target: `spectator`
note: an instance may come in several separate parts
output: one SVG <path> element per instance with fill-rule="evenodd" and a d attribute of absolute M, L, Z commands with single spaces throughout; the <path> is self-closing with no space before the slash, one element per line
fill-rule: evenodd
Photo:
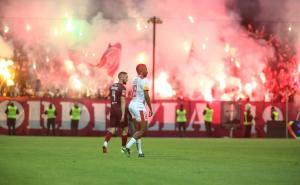
<path fill-rule="evenodd" d="M 254 117 L 253 116 L 251 112 L 251 106 L 249 106 L 244 113 L 244 126 L 245 130 L 244 135 L 245 138 L 250 138 L 251 136 L 251 130 L 253 122 Z"/>
<path fill-rule="evenodd" d="M 14 104 L 14 103 L 10 101 L 7 106 L 7 108 L 5 112 L 7 115 L 7 121 L 8 131 L 8 135 L 16 135 L 16 127 L 15 129 L 16 124 L 16 120 L 18 113 L 19 115 L 19 111 L 18 109 Z"/>
<path fill-rule="evenodd" d="M 75 103 L 73 107 L 72 107 L 70 111 L 71 121 L 71 135 L 73 136 L 77 136 L 78 132 L 78 126 L 81 115 L 81 109 L 78 105 L 78 103 Z"/>
<path fill-rule="evenodd" d="M 206 133 L 207 137 L 211 137 L 211 129 L 213 117 L 213 112 L 215 111 L 211 108 L 209 103 L 207 103 L 205 110 L 203 112 L 205 125 L 206 129 Z"/>
<path fill-rule="evenodd" d="M 187 119 L 186 116 L 187 113 L 185 109 L 184 110 L 184 105 L 182 104 L 180 104 L 180 108 L 176 110 L 176 123 L 179 130 L 179 136 L 182 137 L 183 137 L 186 130 L 186 127 L 185 127 Z M 183 128 L 183 132 L 182 134 L 182 130 Z"/>
<path fill-rule="evenodd" d="M 56 110 L 53 105 L 52 103 L 51 103 L 44 113 L 46 116 L 47 114 L 47 136 L 48 136 L 50 131 L 50 127 L 52 127 L 52 131 L 54 136 L 55 136 L 55 119 L 57 114 Z"/>
<path fill-rule="evenodd" d="M 279 119 L 279 112 L 276 110 L 274 106 L 272 106 L 271 109 L 271 120 L 274 121 L 278 121 Z"/>

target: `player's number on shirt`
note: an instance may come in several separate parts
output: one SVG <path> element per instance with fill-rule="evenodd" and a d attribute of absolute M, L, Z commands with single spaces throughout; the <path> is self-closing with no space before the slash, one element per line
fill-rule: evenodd
<path fill-rule="evenodd" d="M 132 97 L 136 97 L 137 86 L 135 85 L 133 85 L 133 88 Z"/>
<path fill-rule="evenodd" d="M 113 102 L 117 101 L 116 100 L 116 98 L 115 91 L 112 91 L 112 94 Z"/>

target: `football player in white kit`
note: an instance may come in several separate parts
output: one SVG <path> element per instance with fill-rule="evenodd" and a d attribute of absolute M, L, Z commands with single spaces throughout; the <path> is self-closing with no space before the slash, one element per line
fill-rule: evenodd
<path fill-rule="evenodd" d="M 148 105 L 149 109 L 149 117 L 153 116 L 152 115 L 152 109 L 149 94 L 149 86 L 148 81 L 146 77 L 148 73 L 147 68 L 145 64 L 138 64 L 136 68 L 136 69 L 138 76 L 137 76 L 133 79 L 132 86 L 132 99 L 128 107 L 130 113 L 136 125 L 136 130 L 132 138 L 130 139 L 125 148 L 123 148 L 124 153 L 129 157 L 130 155 L 130 149 L 133 144 L 137 143 L 138 149 L 138 153 L 139 153 L 138 157 L 144 157 L 144 155 L 141 148 L 141 137 L 143 136 L 147 129 L 147 114 L 145 102 Z"/>

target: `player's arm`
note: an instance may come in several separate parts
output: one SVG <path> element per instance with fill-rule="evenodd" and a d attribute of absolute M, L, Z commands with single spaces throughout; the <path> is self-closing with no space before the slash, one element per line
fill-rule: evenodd
<path fill-rule="evenodd" d="M 149 117 L 151 117 L 153 113 L 151 103 L 149 94 L 149 90 L 144 90 L 144 94 L 145 100 L 150 110 Z"/>
<path fill-rule="evenodd" d="M 121 96 L 121 109 L 122 113 L 121 122 L 124 122 L 125 116 L 125 112 L 126 102 L 126 98 L 123 96 Z"/>
<path fill-rule="evenodd" d="M 121 100 L 121 109 L 122 113 L 121 122 L 124 122 L 125 118 L 125 114 L 126 102 L 126 89 L 124 89 L 126 88 L 122 89 Z"/>
<path fill-rule="evenodd" d="M 143 83 L 142 88 L 143 86 L 145 100 L 150 110 L 149 117 L 151 117 L 153 113 L 151 103 L 149 94 L 149 90 L 148 81 L 144 80 L 146 81 L 143 81 Z"/>
<path fill-rule="evenodd" d="M 109 87 L 109 92 L 107 96 L 106 97 L 107 100 L 111 100 L 111 89 Z"/>

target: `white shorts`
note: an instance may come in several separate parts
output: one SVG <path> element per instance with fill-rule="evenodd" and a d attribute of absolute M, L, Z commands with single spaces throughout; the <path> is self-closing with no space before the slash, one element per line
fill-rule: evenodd
<path fill-rule="evenodd" d="M 147 121 L 147 113 L 145 105 L 141 103 L 133 102 L 131 101 L 128 107 L 130 113 L 133 119 L 134 119 L 138 122 L 145 121 Z"/>

